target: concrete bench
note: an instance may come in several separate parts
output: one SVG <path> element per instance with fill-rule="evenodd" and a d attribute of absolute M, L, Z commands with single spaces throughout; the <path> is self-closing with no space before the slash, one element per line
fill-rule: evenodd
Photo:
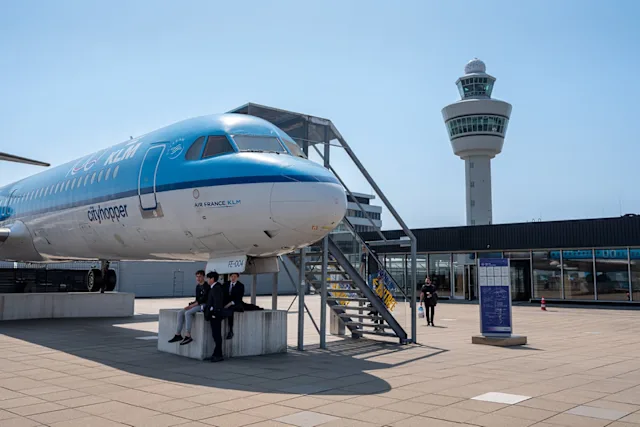
<path fill-rule="evenodd" d="M 225 339 L 228 331 L 227 319 L 222 321 L 223 353 L 224 358 L 262 355 L 287 352 L 287 312 L 283 310 L 261 310 L 235 313 L 234 318 L 234 337 L 230 340 Z M 180 309 L 161 309 L 159 313 L 158 340 L 158 350 L 164 352 L 201 360 L 211 356 L 215 347 L 209 322 L 205 320 L 202 312 L 196 313 L 192 325 L 191 334 L 193 341 L 186 345 L 180 346 L 179 342 L 173 343 L 167 342 L 174 336 L 177 325 L 177 314 Z"/>
<path fill-rule="evenodd" d="M 94 318 L 117 317 L 130 317 L 134 315 L 134 303 L 135 295 L 131 293 L 108 292 L 102 293 L 92 293 L 86 292 L 70 293 L 53 292 L 49 293 L 28 293 L 0 294 L 0 320 L 14 320 L 60 318 Z"/>

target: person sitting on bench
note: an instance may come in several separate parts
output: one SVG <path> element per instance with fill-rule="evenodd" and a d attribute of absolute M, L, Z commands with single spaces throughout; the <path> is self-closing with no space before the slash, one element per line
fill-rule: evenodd
<path fill-rule="evenodd" d="M 224 295 L 224 308 L 232 312 L 228 319 L 228 326 L 229 330 L 226 339 L 230 339 L 233 338 L 233 314 L 236 312 L 244 312 L 244 305 L 242 300 L 245 290 L 244 286 L 238 279 L 240 274 L 236 273 L 231 273 L 229 281 L 225 282 L 224 287 L 225 294 Z"/>
<path fill-rule="evenodd" d="M 194 340 L 191 337 L 191 330 L 192 322 L 196 313 L 202 311 L 207 300 L 210 287 L 204 282 L 205 274 L 204 270 L 198 270 L 196 273 L 196 279 L 197 283 L 195 291 L 195 300 L 178 312 L 177 317 L 177 326 L 175 336 L 167 342 L 172 343 L 182 341 L 180 345 L 188 344 Z M 184 340 L 181 334 L 183 327 L 186 322 Z"/>

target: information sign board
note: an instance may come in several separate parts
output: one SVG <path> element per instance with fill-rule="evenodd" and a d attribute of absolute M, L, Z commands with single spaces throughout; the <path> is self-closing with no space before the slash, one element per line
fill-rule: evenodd
<path fill-rule="evenodd" d="M 507 337 L 512 335 L 512 314 L 510 274 L 510 264 L 509 259 L 503 258 L 480 258 L 478 262 L 479 297 L 480 313 L 481 332 L 484 336 Z"/>

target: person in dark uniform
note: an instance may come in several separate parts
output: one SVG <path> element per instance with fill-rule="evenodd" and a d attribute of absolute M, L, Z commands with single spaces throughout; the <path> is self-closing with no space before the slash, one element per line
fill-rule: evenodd
<path fill-rule="evenodd" d="M 230 276 L 230 280 L 224 284 L 224 309 L 231 313 L 228 319 L 228 325 L 229 331 L 225 339 L 229 339 L 233 338 L 233 314 L 236 312 L 244 312 L 244 305 L 242 300 L 245 290 L 244 285 L 239 280 L 239 273 L 232 273 Z"/>
<path fill-rule="evenodd" d="M 213 362 L 218 362 L 223 360 L 222 347 L 222 334 L 221 330 L 222 324 L 222 320 L 226 317 L 233 314 L 224 308 L 224 298 L 225 292 L 222 285 L 218 282 L 219 276 L 218 272 L 208 272 L 207 277 L 210 289 L 206 306 L 204 312 L 205 319 L 210 321 L 212 332 L 212 336 L 215 343 L 215 348 L 210 360 Z"/>
<path fill-rule="evenodd" d="M 436 288 L 429 277 L 425 277 L 425 283 L 422 287 L 421 291 L 420 302 L 423 304 L 425 312 L 425 316 L 427 320 L 427 325 L 435 326 L 434 321 L 435 306 L 437 305 L 437 297 L 438 299 Z"/>

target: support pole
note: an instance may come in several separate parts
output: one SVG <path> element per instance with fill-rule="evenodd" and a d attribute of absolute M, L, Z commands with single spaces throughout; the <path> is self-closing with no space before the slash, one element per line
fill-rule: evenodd
<path fill-rule="evenodd" d="M 327 303 L 328 267 L 329 249 L 328 251 L 329 243 L 329 237 L 328 235 L 323 238 L 323 243 L 322 247 L 323 249 L 322 264 L 321 281 L 322 279 L 321 288 L 320 336 L 320 349 L 326 349 L 327 347 L 326 343 Z M 329 169 L 330 163 L 330 151 L 329 130 L 328 126 L 324 126 L 324 153 L 323 158 L 325 167 Z"/>
<path fill-rule="evenodd" d="M 305 248 L 300 248 L 300 258 L 298 288 L 298 340 L 297 349 L 303 352 L 304 348 L 304 323 L 305 301 L 304 303 L 305 295 L 305 290 L 306 286 L 305 273 L 306 268 L 305 263 Z"/>
<path fill-rule="evenodd" d="M 278 273 L 274 273 L 272 279 L 273 280 L 272 285 L 272 310 L 277 310 L 277 306 L 278 288 Z"/>
<path fill-rule="evenodd" d="M 323 251 L 321 280 L 322 280 L 321 286 L 320 331 L 320 349 L 326 349 L 326 338 L 327 294 L 328 254 L 328 241 L 329 237 L 325 236 L 323 239 Z"/>
<path fill-rule="evenodd" d="M 252 275 L 251 292 L 251 304 L 255 305 L 256 304 L 257 284 L 257 275 L 255 274 Z"/>
<path fill-rule="evenodd" d="M 416 308 L 417 274 L 417 245 L 415 240 L 412 240 L 411 245 L 411 278 L 410 282 L 412 286 L 411 297 L 411 342 L 415 344 L 417 341 L 417 315 Z"/>

